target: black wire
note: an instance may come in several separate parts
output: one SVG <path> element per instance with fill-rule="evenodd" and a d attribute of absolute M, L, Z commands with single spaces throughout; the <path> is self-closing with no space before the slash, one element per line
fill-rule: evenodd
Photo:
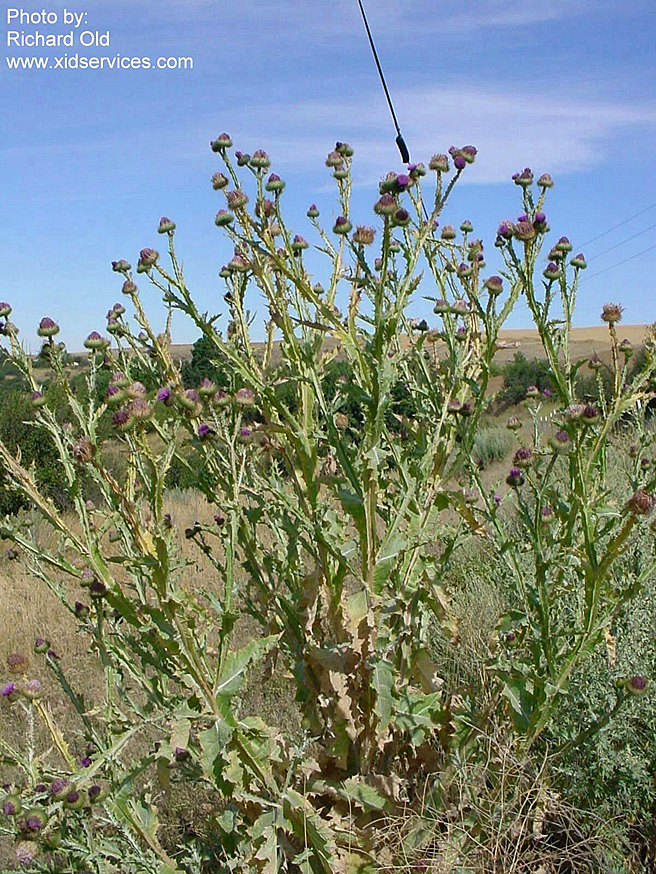
<path fill-rule="evenodd" d="M 397 118 L 376 49 L 363 4 L 362 0 L 358 0 L 358 2 L 367 34 L 374 58 L 394 124 L 397 134 L 396 143 L 401 154 L 402 159 L 404 163 L 409 163 L 410 159 L 408 149 L 401 132 Z"/>

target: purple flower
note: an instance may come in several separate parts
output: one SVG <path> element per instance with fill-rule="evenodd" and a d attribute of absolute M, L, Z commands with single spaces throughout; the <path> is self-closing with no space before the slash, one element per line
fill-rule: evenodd
<path fill-rule="evenodd" d="M 402 191 L 408 188 L 411 182 L 410 177 L 404 174 L 399 174 L 396 178 L 396 185 L 399 190 Z"/>
<path fill-rule="evenodd" d="M 171 401 L 171 391 L 169 387 L 164 386 L 159 389 L 156 396 L 157 401 L 166 404 Z"/>
<path fill-rule="evenodd" d="M 90 767 L 92 763 L 92 759 L 88 756 L 83 757 L 80 762 L 81 767 L 86 768 Z"/>
<path fill-rule="evenodd" d="M 12 696 L 17 691 L 16 682 L 10 682 L 3 687 L 0 691 L 0 696 L 4 698 L 8 698 Z"/>
<path fill-rule="evenodd" d="M 509 486 L 513 487 L 517 487 L 521 486 L 524 482 L 524 477 L 521 470 L 517 467 L 513 467 L 506 478 L 506 482 Z"/>

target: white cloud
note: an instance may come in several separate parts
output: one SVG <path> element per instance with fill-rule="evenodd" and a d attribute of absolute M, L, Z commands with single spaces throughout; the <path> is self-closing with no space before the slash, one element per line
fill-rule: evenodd
<path fill-rule="evenodd" d="M 464 176 L 472 183 L 491 183 L 505 180 L 528 163 L 540 171 L 567 173 L 596 164 L 607 158 L 609 139 L 619 133 L 656 125 L 656 108 L 652 105 L 623 103 L 566 96 L 550 97 L 450 85 L 437 87 L 430 86 L 395 92 L 395 103 L 413 160 L 427 160 L 435 151 L 444 151 L 451 145 L 475 144 L 480 152 L 476 163 Z M 337 137 L 349 141 L 357 151 L 357 170 L 363 181 L 370 182 L 384 170 L 399 163 L 392 121 L 381 93 L 373 92 L 349 99 L 309 100 L 297 103 L 250 105 L 230 113 L 243 148 L 265 147 L 280 167 L 315 171 Z"/>

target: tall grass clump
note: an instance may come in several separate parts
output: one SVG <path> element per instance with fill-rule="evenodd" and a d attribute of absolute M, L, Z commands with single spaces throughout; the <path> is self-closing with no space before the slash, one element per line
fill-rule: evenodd
<path fill-rule="evenodd" d="M 55 592 L 102 668 L 107 690 L 92 709 L 66 676 L 54 643 L 39 637 L 34 648 L 80 717 L 77 731 L 62 729 L 25 655 L 14 653 L 2 695 L 4 711 L 25 722 L 25 743 L 0 742 L 7 783 L 3 824 L 21 864 L 38 870 L 171 872 L 175 871 L 356 872 L 403 863 L 389 829 L 402 813 L 436 809 L 431 835 L 412 838 L 417 870 L 461 870 L 472 845 L 510 847 L 499 836 L 499 817 L 520 808 L 523 786 L 531 789 L 531 822 L 558 807 L 536 791 L 532 763 L 549 749 L 579 742 L 576 731 L 554 733 L 554 723 L 585 663 L 610 641 L 617 616 L 645 586 L 656 564 L 650 547 L 629 579 L 621 561 L 647 528 L 654 505 L 655 469 L 639 462 L 651 446 L 641 406 L 655 361 L 650 340 L 644 368 L 628 380 L 628 351 L 618 338 L 621 306 L 604 304 L 613 376 L 613 392 L 596 406 L 577 403 L 569 333 L 583 259 L 563 236 L 554 244 L 546 270 L 537 272 L 548 229 L 544 203 L 552 177 L 516 173 L 522 213 L 516 221 L 502 220 L 496 237 L 501 273 L 487 275 L 484 246 L 469 224 L 437 226 L 448 197 L 477 152 L 468 145 L 383 177 L 373 209 L 376 227 L 358 221 L 350 206 L 352 148 L 339 142 L 326 159 L 337 188 L 337 218 L 325 226 L 314 203 L 307 211 L 309 232 L 290 227 L 285 216 L 285 184 L 262 149 L 244 156 L 225 133 L 211 143 L 220 163 L 211 184 L 224 201 L 214 220 L 233 248 L 222 275 L 230 323 L 221 331 L 217 315 L 201 311 L 185 281 L 171 220 L 163 217 L 158 228 L 168 252 L 143 247 L 134 270 L 126 259 L 112 263 L 124 296 L 108 313 L 107 334 L 89 333 L 86 392 L 71 389 L 55 320 L 45 315 L 38 328 L 46 358 L 69 411 L 64 427 L 19 338 L 7 304 L 0 304 L 11 360 L 27 379 L 37 427 L 56 447 L 75 515 L 63 516 L 15 451 L 0 443 L 0 461 L 29 508 L 2 523 L 1 533 L 34 580 Z M 546 437 L 537 426 L 538 386 L 525 392 L 531 428 L 509 419 L 515 452 L 503 484 L 485 485 L 475 451 L 500 331 L 521 296 L 540 335 L 558 416 Z M 446 683 L 432 639 L 442 633 L 455 649 L 462 637 L 448 584 L 466 545 L 481 543 L 503 565 L 506 594 L 499 615 L 476 647 L 485 660 L 483 697 L 465 666 Z M 189 318 L 204 338 L 205 358 L 221 366 L 222 385 L 207 376 L 188 388 L 170 354 L 172 315 Z M 168 842 L 159 826 L 171 792 L 188 785 L 209 799 L 211 827 Z M 208 511 L 184 527 L 166 507 L 166 488 L 173 465 L 191 466 Z M 248 680 L 272 676 L 292 687 L 298 716 L 247 707 Z M 614 465 L 612 435 L 619 420 L 631 422 L 639 450 L 621 482 L 621 500 L 609 500 L 606 471 Z M 648 677 L 631 663 L 611 672 L 613 714 L 648 691 Z M 158 288 L 168 315 L 164 333 L 154 332 L 139 295 L 141 281 Z M 441 840 L 467 766 L 478 798 L 457 811 L 458 841 Z M 419 288 L 435 307 L 433 325 L 409 318 L 408 309 Z M 255 297 L 266 316 L 264 350 L 257 353 L 250 335 Z M 306 253 L 311 244 L 326 258 L 321 284 L 308 272 Z M 107 467 L 106 443 L 121 447 L 123 475 Z M 48 732 L 49 746 L 37 749 L 35 725 Z M 49 537 L 40 537 L 34 519 L 43 519 Z M 212 571 L 193 573 L 201 557 Z M 491 736 L 504 746 L 490 756 Z"/>

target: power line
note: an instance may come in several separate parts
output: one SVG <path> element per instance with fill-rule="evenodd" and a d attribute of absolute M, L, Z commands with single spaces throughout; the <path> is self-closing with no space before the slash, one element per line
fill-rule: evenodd
<path fill-rule="evenodd" d="M 590 239 L 580 244 L 577 244 L 576 248 L 581 248 L 594 242 L 611 232 L 627 224 L 631 221 L 656 207 L 656 203 L 653 203 L 637 213 L 623 220 L 612 227 Z"/>
<path fill-rule="evenodd" d="M 358 2 L 373 55 L 389 107 L 397 134 L 396 143 L 399 149 L 403 163 L 409 163 L 410 157 L 407 146 L 402 135 L 381 65 L 378 56 L 363 4 L 362 0 L 358 0 Z"/>
<path fill-rule="evenodd" d="M 587 276 L 581 279 L 581 283 L 588 281 L 593 278 L 594 278 L 633 260 L 656 249 L 656 244 L 655 244 L 639 252 L 601 270 L 589 276 Z"/>
<path fill-rule="evenodd" d="M 629 238 L 623 240 L 595 255 L 588 259 L 587 258 L 588 263 L 599 258 L 604 255 L 624 245 L 632 240 L 642 236 L 652 230 L 656 228 L 656 223 L 655 223 Z"/>

